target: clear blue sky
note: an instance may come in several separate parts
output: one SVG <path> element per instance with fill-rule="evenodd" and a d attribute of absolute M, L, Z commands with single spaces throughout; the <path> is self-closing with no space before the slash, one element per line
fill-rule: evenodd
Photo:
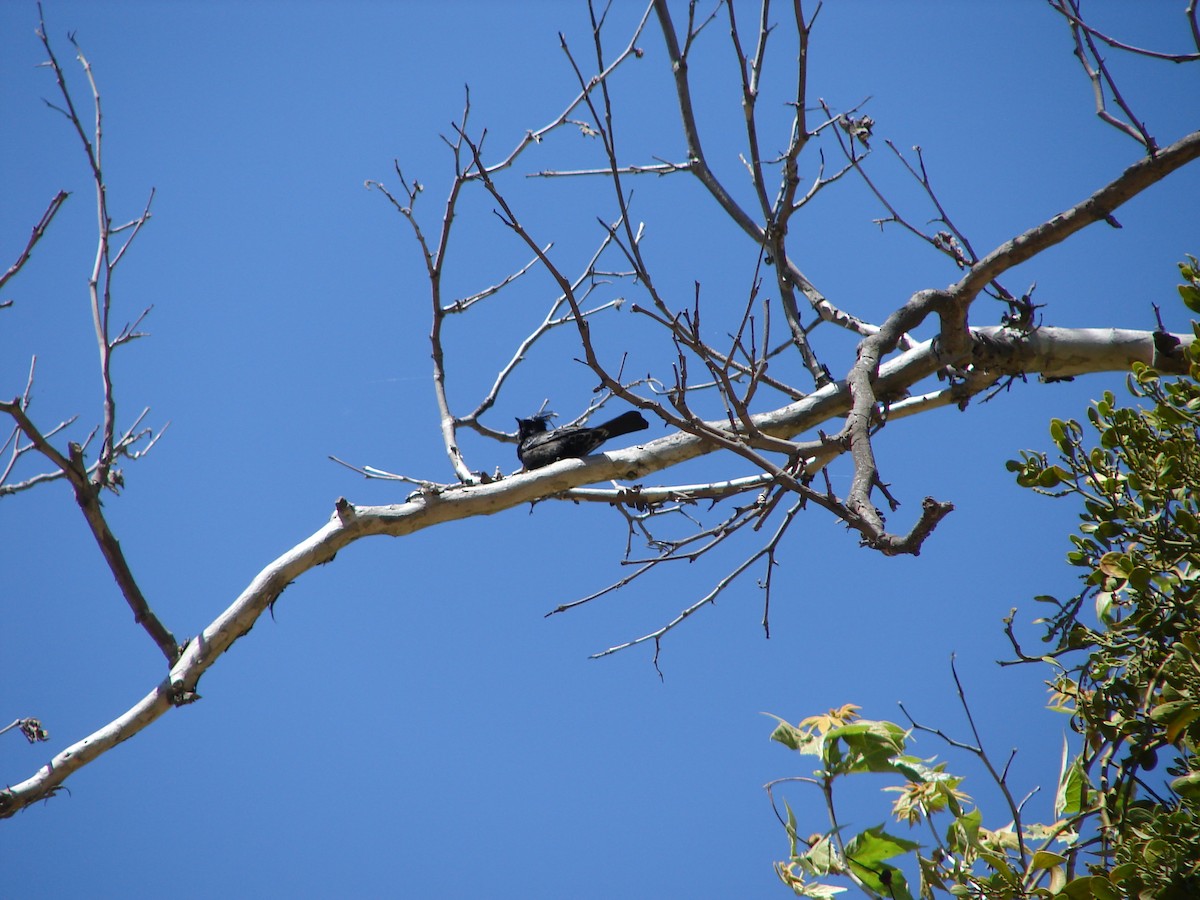
<path fill-rule="evenodd" d="M 1041 672 L 996 669 L 1008 652 L 999 621 L 1014 605 L 1028 637 L 1037 594 L 1076 590 L 1063 558 L 1076 510 L 1017 490 L 1002 463 L 1023 448 L 1044 447 L 1049 416 L 1081 416 L 1087 399 L 1123 383 L 1119 374 L 1056 385 L 1019 385 L 990 404 L 897 422 L 878 441 L 882 474 L 905 504 L 892 523 L 904 531 L 927 493 L 957 505 L 919 559 L 879 559 L 815 509 L 792 530 L 777 576 L 770 641 L 762 637 L 760 592 L 747 577 L 665 641 L 661 682 L 644 649 L 594 662 L 587 655 L 657 627 L 710 588 L 751 544 L 560 616 L 542 614 L 617 578 L 625 528 L 612 511 L 549 504 L 352 547 L 293 585 L 266 618 L 202 679 L 202 702 L 172 713 L 67 781 L 70 791 L 0 824 L 3 894 L 91 896 L 691 897 L 787 896 L 770 869 L 788 848 L 761 785 L 813 767 L 770 741 L 766 710 L 793 720 L 851 701 L 872 718 L 897 718 L 896 703 L 965 737 L 947 662 L 954 652 L 994 754 L 1019 747 L 1012 780 L 1048 816 L 1064 720 L 1042 711 Z M 48 27 L 82 104 L 88 97 L 64 34 L 73 30 L 93 63 L 106 105 L 106 167 L 115 219 L 133 218 L 155 187 L 154 216 L 118 275 L 118 321 L 153 305 L 148 338 L 120 352 L 116 372 L 123 423 L 150 405 L 149 423 L 172 425 L 149 458 L 126 468 L 127 490 L 105 507 L 151 605 L 178 636 L 195 634 L 230 603 L 264 564 L 323 525 L 337 496 L 372 505 L 403 500 L 404 488 L 361 480 L 326 456 L 449 482 L 429 380 L 427 285 L 407 226 L 365 179 L 395 183 L 392 160 L 425 185 L 421 214 L 434 230 L 449 181 L 449 157 L 439 137 L 461 113 L 464 83 L 494 153 L 556 117 L 576 88 L 556 38 L 561 29 L 581 60 L 591 59 L 586 9 L 569 3 L 49 3 Z M 981 252 L 1081 199 L 1140 157 L 1137 145 L 1097 121 L 1065 27 L 1040 2 L 1012 4 L 828 2 L 814 33 L 811 95 L 843 110 L 868 98 L 878 138 L 922 147 L 944 203 Z M 0 720 L 38 715 L 54 738 L 48 746 L 0 738 L 0 781 L 22 781 L 55 753 L 122 713 L 162 677 L 162 658 L 132 621 L 63 484 L 3 501 Z M 41 102 L 56 95 L 37 40 L 34 3 L 0 3 L 0 250 L 6 267 L 57 189 L 74 193 L 0 311 L 0 394 L 17 395 L 37 352 L 36 421 L 95 420 L 98 392 L 85 282 L 94 250 L 92 194 L 82 155 L 65 121 Z M 1095 228 L 1012 274 L 1007 285 L 1018 292 L 1036 280 L 1047 324 L 1150 328 L 1156 301 L 1176 331 L 1188 327 L 1174 291 L 1176 260 L 1200 250 L 1196 166 L 1118 212 L 1124 229 Z M 946 285 L 956 272 L 908 235 L 870 223 L 883 212 L 848 178 L 792 226 L 798 264 L 840 306 L 877 321 L 916 289 Z M 681 176 L 632 183 L 659 283 L 683 306 L 696 280 L 713 303 L 746 295 L 755 249 L 718 216 L 699 186 Z M 506 186 L 529 225 L 570 270 L 582 264 L 613 211 L 606 184 L 525 180 L 521 174 L 553 165 L 597 165 L 596 144 L 566 131 L 525 157 Z M 452 400 L 466 411 L 553 291 L 535 274 L 485 314 L 451 323 Z M 684 157 L 668 72 L 653 22 L 640 42 L 647 52 L 613 83 L 626 162 Z M 693 68 L 709 157 L 739 187 L 738 101 L 723 20 L 706 33 Z M 489 420 L 503 428 L 544 401 L 572 416 L 589 401 L 591 384 L 565 337 L 540 349 Z M 526 255 L 476 196 L 463 207 L 446 293 L 470 295 L 526 262 Z M 1197 71 L 1136 63 L 1119 68 L 1133 104 L 1165 144 L 1196 126 Z M 1090 4 L 1101 21 L 1138 43 L 1186 51 L 1180 3 Z M 627 310 L 597 329 L 667 376 L 661 342 L 639 336 Z M 919 222 L 931 217 L 878 141 L 874 171 Z M 882 821 L 886 802 L 871 784 L 842 811 L 852 828 Z M 515 470 L 513 446 L 465 441 L 473 468 Z M 1006 824 L 993 793 L 964 759 L 953 759 L 995 827 Z M 643 7 L 618 0 L 608 46 L 621 47 Z M 783 20 L 769 102 L 780 104 L 790 85 Z M 817 795 L 794 794 L 805 831 L 825 828 Z M 663 476 L 665 484 L 742 468 L 726 461 Z M 850 342 L 834 340 L 825 360 L 840 377 L 853 359 Z M 994 325 L 1000 312 L 979 303 L 973 322 Z M 945 757 L 945 747 L 924 738 L 917 752 Z"/>

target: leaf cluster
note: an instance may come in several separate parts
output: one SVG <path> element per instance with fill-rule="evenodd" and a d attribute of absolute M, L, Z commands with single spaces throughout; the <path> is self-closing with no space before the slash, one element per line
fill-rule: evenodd
<path fill-rule="evenodd" d="M 780 718 L 771 738 L 800 753 L 820 759 L 812 778 L 783 779 L 818 785 L 824 795 L 833 828 L 825 833 L 801 837 L 793 808 L 784 800 L 785 823 L 790 841 L 789 860 L 776 863 L 777 875 L 800 897 L 827 898 L 847 889 L 827 882 L 830 877 L 844 877 L 869 896 L 903 899 L 915 896 L 902 869 L 888 861 L 914 855 L 919 873 L 917 895 L 926 897 L 938 890 L 977 896 L 1023 897 L 1024 870 L 1030 866 L 1047 869 L 1058 865 L 1063 856 L 1041 849 L 1023 864 L 1024 847 L 1031 843 L 1071 842 L 1075 836 L 1065 827 L 1028 826 L 1021 835 L 1011 826 L 995 831 L 982 827 L 982 815 L 961 788 L 964 778 L 946 771 L 946 764 L 913 756 L 906 751 L 912 733 L 891 722 L 858 719 L 856 706 L 848 705 L 821 716 L 811 717 L 794 726 Z M 838 824 L 833 798 L 837 780 L 869 773 L 898 775 L 904 783 L 884 789 L 897 794 L 890 810 L 897 821 L 911 826 L 927 825 L 932 839 L 928 847 L 887 830 L 882 822 L 846 839 Z"/>
<path fill-rule="evenodd" d="M 1097 857 L 1091 868 L 1106 873 L 1124 896 L 1193 896 L 1200 888 L 1200 774 L 1194 756 L 1200 737 L 1200 450 L 1200 355 L 1192 350 L 1190 376 L 1168 380 L 1146 365 L 1135 365 L 1127 386 L 1138 407 L 1119 406 L 1109 391 L 1087 411 L 1095 446 L 1086 446 L 1084 428 L 1076 421 L 1053 420 L 1050 431 L 1060 459 L 1052 464 L 1045 454 L 1026 453 L 1008 465 L 1022 486 L 1059 495 L 1078 495 L 1084 506 L 1079 534 L 1072 535 L 1068 563 L 1082 569 L 1083 590 L 1072 599 L 1037 598 L 1055 609 L 1045 620 L 1044 641 L 1053 648 L 1046 658 L 1058 671 L 1053 683 L 1057 707 L 1071 715 L 1073 729 L 1083 737 L 1083 748 L 1073 763 L 1084 787 L 1080 813 L 1095 813 Z M 1198 297 L 1195 261 L 1183 265 L 1182 297 Z M 1165 756 L 1166 778 L 1152 776 Z"/>

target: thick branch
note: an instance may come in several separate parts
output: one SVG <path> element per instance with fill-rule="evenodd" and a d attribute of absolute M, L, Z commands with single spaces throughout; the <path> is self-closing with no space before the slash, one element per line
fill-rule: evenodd
<path fill-rule="evenodd" d="M 239 637 L 244 636 L 290 582 L 319 564 L 329 561 L 340 549 L 361 538 L 376 535 L 402 536 L 453 520 L 493 514 L 545 498 L 562 495 L 582 485 L 613 479 L 637 479 L 713 450 L 712 443 L 694 435 L 679 432 L 638 447 L 575 460 L 564 460 L 544 468 L 484 485 L 457 486 L 443 492 L 424 490 L 402 505 L 359 508 L 341 500 L 330 523 L 265 567 L 229 608 L 185 647 L 169 676 L 119 718 L 59 754 L 32 777 L 0 793 L 0 816 L 10 816 L 25 806 L 53 793 L 72 773 L 146 727 L 177 703 L 194 696 L 199 679 Z M 1061 376 L 1128 366 L 1134 359 L 1150 364 L 1154 354 L 1153 333 L 1100 330 L 1041 329 L 1027 338 L 1009 343 L 1026 373 L 1044 368 Z M 847 412 L 851 395 L 844 381 L 825 386 L 797 403 L 754 417 L 755 425 L 765 433 L 788 438 Z M 875 385 L 895 393 L 940 369 L 943 364 L 929 341 L 882 365 Z M 1003 328 L 975 330 L 974 338 L 991 340 L 997 365 L 1005 345 Z"/>
<path fill-rule="evenodd" d="M 941 318 L 939 352 L 944 363 L 963 365 L 971 362 L 975 347 L 967 327 L 967 310 L 980 291 L 1005 271 L 1062 241 L 1088 225 L 1102 220 L 1113 223 L 1112 212 L 1137 194 L 1200 155 L 1200 132 L 1195 132 L 1163 150 L 1159 155 L 1142 159 L 1109 184 L 1075 206 L 1001 245 L 970 268 L 966 276 L 946 291 L 920 291 L 889 316 L 877 333 L 864 339 L 859 346 L 858 357 L 846 379 L 852 394 L 852 408 L 839 438 L 850 446 L 856 466 L 846 505 L 863 518 L 884 537 L 882 518 L 870 499 L 871 491 L 880 482 L 870 438 L 879 399 L 897 395 L 882 390 L 874 381 L 882 359 L 896 347 L 903 336 L 933 312 Z"/>
<path fill-rule="evenodd" d="M 1081 202 L 996 248 L 977 263 L 959 283 L 950 288 L 950 293 L 958 300 L 970 301 L 990 282 L 1003 273 L 1067 238 L 1091 224 L 1102 221 L 1116 224 L 1111 214 L 1123 204 L 1178 169 L 1200 157 L 1200 131 L 1195 131 L 1159 151 L 1156 156 L 1142 158 L 1127 169 L 1122 175 Z"/>

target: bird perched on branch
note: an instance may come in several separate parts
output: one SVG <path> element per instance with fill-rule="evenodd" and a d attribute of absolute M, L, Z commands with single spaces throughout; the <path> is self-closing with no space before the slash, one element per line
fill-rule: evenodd
<path fill-rule="evenodd" d="M 595 426 L 570 426 L 549 430 L 547 423 L 552 414 L 541 414 L 527 419 L 517 419 L 519 440 L 517 454 L 526 470 L 540 468 L 562 459 L 583 457 L 591 453 L 609 439 L 648 428 L 648 423 L 638 411 L 629 411 L 605 423 Z"/>

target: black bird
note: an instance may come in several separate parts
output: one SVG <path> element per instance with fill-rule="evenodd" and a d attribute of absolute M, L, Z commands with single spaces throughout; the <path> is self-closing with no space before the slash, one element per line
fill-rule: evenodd
<path fill-rule="evenodd" d="M 563 459 L 585 457 L 609 439 L 648 428 L 648 423 L 639 412 L 631 410 L 599 426 L 570 426 L 549 430 L 547 423 L 549 416 L 544 414 L 524 419 L 517 419 L 519 440 L 517 454 L 526 470 L 536 469 Z"/>

